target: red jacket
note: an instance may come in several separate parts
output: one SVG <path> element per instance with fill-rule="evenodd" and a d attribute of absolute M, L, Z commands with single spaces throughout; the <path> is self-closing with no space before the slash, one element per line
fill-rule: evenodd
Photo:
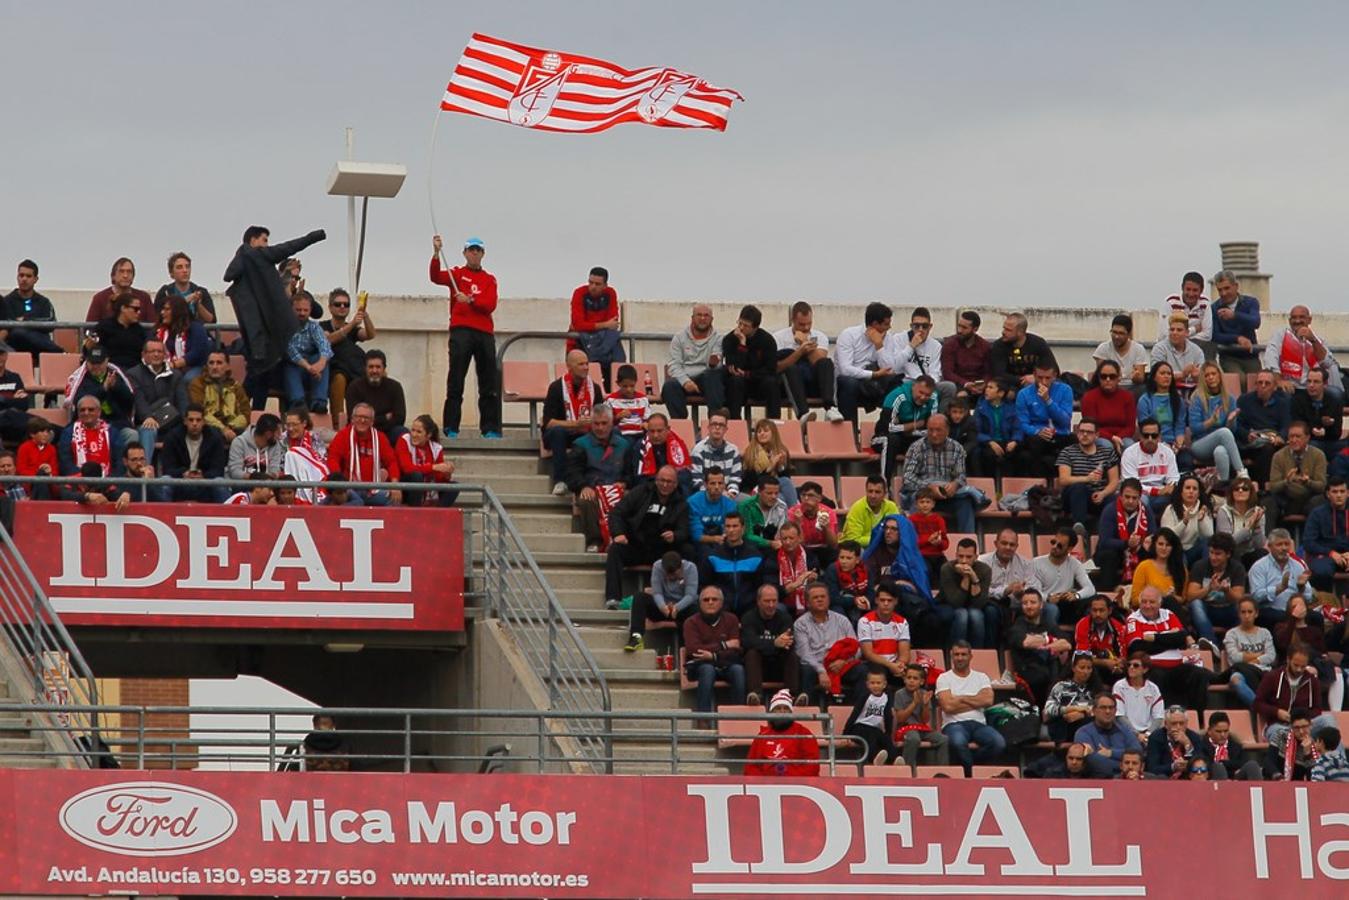
<path fill-rule="evenodd" d="M 935 512 L 927 515 L 922 515 L 915 512 L 908 515 L 909 520 L 917 532 L 918 548 L 921 554 L 926 557 L 943 557 L 949 545 L 949 539 L 946 530 L 946 523 L 944 517 Z M 936 544 L 929 543 L 931 537 L 934 533 L 941 535 L 941 541 Z"/>
<path fill-rule="evenodd" d="M 1304 672 L 1304 678 L 1295 692 L 1290 685 L 1286 665 L 1276 668 L 1265 674 L 1258 688 L 1253 706 L 1264 727 L 1278 722 L 1277 710 L 1291 711 L 1294 707 L 1305 707 L 1314 718 L 1325 711 L 1324 694 L 1315 670 L 1309 665 Z"/>
<path fill-rule="evenodd" d="M 54 475 L 59 474 L 59 466 L 56 448 L 54 443 L 49 443 L 40 449 L 34 441 L 30 439 L 23 442 L 17 450 L 16 467 L 17 474 L 24 476 L 36 476 L 39 468 L 44 463 L 50 465 L 50 474 Z"/>
<path fill-rule="evenodd" d="M 1137 430 L 1136 403 L 1134 396 L 1129 390 L 1121 388 L 1108 395 L 1098 388 L 1094 388 L 1086 392 L 1081 401 L 1082 416 L 1097 421 L 1099 436 L 1106 438 L 1132 438 Z"/>
<path fill-rule="evenodd" d="M 571 298 L 569 331 L 578 332 L 595 332 L 597 323 L 611 320 L 619 316 L 619 304 L 617 292 L 611 287 L 605 287 L 603 298 L 607 304 L 602 308 L 597 309 L 587 308 L 588 285 L 583 285 L 575 289 Z M 570 338 L 567 343 L 568 351 L 579 348 L 579 342 Z"/>
<path fill-rule="evenodd" d="M 443 270 L 438 257 L 433 257 L 430 264 L 430 279 L 434 283 L 450 287 L 452 295 L 456 290 L 470 295 L 472 301 L 467 304 L 455 302 L 452 296 L 450 302 L 450 328 L 465 327 L 491 334 L 495 332 L 492 316 L 498 301 L 497 283 L 494 276 L 485 270 L 472 270 L 465 266 L 452 267 L 448 274 Z"/>
<path fill-rule="evenodd" d="M 814 734 L 800 722 L 794 721 L 787 728 L 780 731 L 765 724 L 751 745 L 748 757 L 750 761 L 759 760 L 764 762 L 750 762 L 744 768 L 743 775 L 748 776 L 800 777 L 811 777 L 820 775 L 818 742 Z"/>
<path fill-rule="evenodd" d="M 1092 653 L 1095 658 L 1119 659 L 1126 657 L 1125 630 L 1123 624 L 1113 618 L 1107 618 L 1107 631 L 1104 635 L 1098 634 L 1092 629 L 1090 616 L 1085 616 L 1076 623 L 1074 635 L 1074 650 Z"/>
<path fill-rule="evenodd" d="M 327 462 L 331 472 L 337 473 L 346 480 L 370 482 L 381 481 L 397 482 L 400 476 L 397 454 L 383 433 L 373 428 L 364 435 L 355 435 L 356 452 L 354 462 L 351 453 L 353 426 L 347 425 L 337 432 L 328 448 Z M 387 470 L 387 479 L 380 479 L 374 468 L 374 451 L 377 446 L 380 468 Z"/>

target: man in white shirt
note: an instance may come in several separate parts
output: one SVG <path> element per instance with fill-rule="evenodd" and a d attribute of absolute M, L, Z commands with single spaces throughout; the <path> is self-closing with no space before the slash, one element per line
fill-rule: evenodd
<path fill-rule="evenodd" d="M 881 363 L 899 373 L 905 381 L 912 381 L 923 375 L 929 376 L 937 383 L 938 411 L 944 414 L 955 395 L 957 388 L 953 382 L 943 381 L 941 365 L 942 343 L 932 336 L 932 319 L 929 311 L 923 307 L 917 307 L 912 311 L 909 330 L 906 334 L 891 333 L 880 355 Z"/>
<path fill-rule="evenodd" d="M 1019 608 L 1020 594 L 1030 582 L 1033 575 L 1030 561 L 1017 553 L 1019 539 L 1016 530 L 1006 526 L 996 536 L 993 551 L 979 557 L 979 561 L 989 565 L 992 575 L 988 591 L 991 601 L 1008 604 L 1015 609 Z"/>
<path fill-rule="evenodd" d="M 1151 513 L 1159 520 L 1179 479 L 1179 469 L 1174 451 L 1167 444 L 1160 442 L 1160 427 L 1156 420 L 1149 418 L 1140 422 L 1139 441 L 1126 449 L 1121 457 L 1121 480 L 1135 478 L 1140 482 Z"/>
<path fill-rule="evenodd" d="M 881 352 L 886 346 L 886 338 L 891 326 L 892 310 L 884 303 L 869 303 L 865 309 L 864 324 L 843 329 L 836 342 L 834 351 L 838 408 L 845 419 L 856 423 L 859 409 L 873 410 L 879 406 L 888 392 L 901 380 L 892 364 L 881 361 Z"/>
<path fill-rule="evenodd" d="M 969 641 L 959 640 L 952 644 L 950 652 L 952 668 L 939 676 L 935 686 L 935 695 L 945 721 L 942 731 L 947 738 L 953 755 L 969 777 L 974 762 L 984 762 L 996 758 L 1005 750 L 1006 744 L 1000 733 L 987 724 L 984 712 L 995 701 L 991 682 L 986 674 L 971 669 L 972 651 Z M 976 745 L 972 752 L 970 744 Z"/>
<path fill-rule="evenodd" d="M 1066 611 L 1070 621 L 1078 617 L 1073 614 L 1080 602 L 1095 596 L 1096 590 L 1081 561 L 1069 553 L 1078 536 L 1070 526 L 1060 526 L 1050 538 L 1050 550 L 1048 554 L 1036 557 L 1031 564 L 1032 574 L 1029 585 L 1039 590 L 1045 602 L 1041 615 L 1047 627 L 1053 632 Z"/>
<path fill-rule="evenodd" d="M 1168 296 L 1163 303 L 1164 317 L 1168 320 L 1173 313 L 1180 312 L 1185 314 L 1189 323 L 1188 335 L 1191 339 L 1205 343 L 1212 341 L 1212 322 L 1209 298 L 1203 295 L 1205 280 L 1203 275 L 1198 272 L 1192 271 L 1184 274 L 1180 293 Z"/>
<path fill-rule="evenodd" d="M 1168 334 L 1154 344 L 1150 354 L 1152 362 L 1165 362 L 1171 366 L 1178 387 L 1183 390 L 1191 390 L 1197 385 L 1205 359 L 1205 353 L 1198 343 L 1189 338 L 1189 320 L 1183 312 L 1178 311 L 1172 314 L 1166 324 Z"/>
<path fill-rule="evenodd" d="M 809 412 L 808 401 L 809 397 L 817 397 L 825 404 L 825 418 L 830 422 L 844 421 L 836 406 L 835 365 L 829 354 L 829 339 L 822 331 L 813 328 L 813 310 L 809 303 L 800 300 L 791 307 L 789 326 L 773 333 L 778 352 L 777 371 L 786 377 L 790 398 L 799 419 L 814 418 Z"/>
<path fill-rule="evenodd" d="M 1093 359 L 1097 362 L 1110 361 L 1120 366 L 1122 386 L 1139 389 L 1145 384 L 1149 362 L 1149 355 L 1142 343 L 1133 340 L 1134 323 L 1132 317 L 1126 314 L 1118 314 L 1112 320 L 1109 340 L 1101 342 L 1093 352 Z"/>

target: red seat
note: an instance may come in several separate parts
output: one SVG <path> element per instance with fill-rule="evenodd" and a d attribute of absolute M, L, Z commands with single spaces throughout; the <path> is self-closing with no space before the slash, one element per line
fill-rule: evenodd
<path fill-rule="evenodd" d="M 669 423 L 672 431 L 681 438 L 691 451 L 697 441 L 692 422 L 688 419 L 671 419 Z"/>
<path fill-rule="evenodd" d="M 51 339 L 68 354 L 80 354 L 82 339 L 79 328 L 61 328 L 51 331 Z"/>
<path fill-rule="evenodd" d="M 1018 767 L 1014 765 L 1007 766 L 987 765 L 971 766 L 971 779 L 1020 778 Z"/>
<path fill-rule="evenodd" d="M 859 452 L 851 423 L 847 422 L 808 421 L 806 425 L 806 435 L 809 448 L 800 458 L 807 460 L 826 460 L 833 461 L 866 460 L 872 458 L 870 454 Z"/>
<path fill-rule="evenodd" d="M 58 431 L 70 423 L 71 418 L 69 411 L 61 407 L 47 407 L 45 408 L 33 408 L 29 410 L 30 414 L 46 420 L 52 423 Z"/>
<path fill-rule="evenodd" d="M 972 650 L 971 669 L 985 674 L 992 682 L 997 683 L 1001 680 L 1002 665 L 999 651 L 991 649 Z"/>
<path fill-rule="evenodd" d="M 243 384 L 247 374 L 246 359 L 241 355 L 234 355 L 229 358 L 231 373 L 236 383 Z"/>
<path fill-rule="evenodd" d="M 862 778 L 888 778 L 909 779 L 911 775 L 909 767 L 903 764 L 897 765 L 867 765 L 862 767 Z"/>
<path fill-rule="evenodd" d="M 865 497 L 866 493 L 866 482 L 867 476 L 842 476 L 840 480 L 840 494 L 839 501 L 840 509 L 846 511 L 856 501 Z"/>
<path fill-rule="evenodd" d="M 1239 396 L 1244 392 L 1240 373 L 1229 373 L 1225 372 L 1223 375 L 1223 381 L 1226 392 L 1235 396 Z"/>
<path fill-rule="evenodd" d="M 18 375 L 27 388 L 32 388 L 34 369 L 32 355 L 26 352 L 14 352 L 9 355 L 5 365 L 5 369 Z"/>
<path fill-rule="evenodd" d="M 858 429 L 858 448 L 870 459 L 876 458 L 879 455 L 871 448 L 876 426 L 876 422 L 872 420 L 860 422 Z"/>
<path fill-rule="evenodd" d="M 658 366 L 653 363 L 611 363 L 611 383 L 614 389 L 617 390 L 617 373 L 619 368 L 624 365 L 632 365 L 637 371 L 637 384 L 639 392 L 645 392 L 648 398 L 659 400 L 662 383 Z"/>
<path fill-rule="evenodd" d="M 728 423 L 725 439 L 735 446 L 741 449 L 742 453 L 749 443 L 749 431 L 747 423 L 743 419 L 731 418 Z"/>
<path fill-rule="evenodd" d="M 977 535 L 966 533 L 948 533 L 948 546 L 945 555 L 948 560 L 954 560 L 956 555 L 957 546 L 960 540 L 964 539 L 968 539 L 976 541 L 976 551 L 977 549 Z"/>
<path fill-rule="evenodd" d="M 929 765 L 927 766 L 918 766 L 915 777 L 922 779 L 942 778 L 961 779 L 965 777 L 963 767 L 956 765 Z"/>
<path fill-rule="evenodd" d="M 532 435 L 537 434 L 537 407 L 546 397 L 548 387 L 552 380 L 549 376 L 549 365 L 544 362 L 520 361 L 503 361 L 502 380 L 503 399 L 507 402 L 521 402 L 529 404 L 529 421 Z"/>
<path fill-rule="evenodd" d="M 74 353 L 46 353 L 39 356 L 35 390 L 49 392 L 64 391 L 68 379 L 82 363 L 81 355 Z"/>

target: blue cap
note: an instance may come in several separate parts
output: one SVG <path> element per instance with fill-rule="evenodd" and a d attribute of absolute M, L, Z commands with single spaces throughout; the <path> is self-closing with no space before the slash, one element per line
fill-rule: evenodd
<path fill-rule="evenodd" d="M 464 249 L 474 248 L 485 249 L 484 241 L 478 237 L 468 237 L 464 244 Z"/>

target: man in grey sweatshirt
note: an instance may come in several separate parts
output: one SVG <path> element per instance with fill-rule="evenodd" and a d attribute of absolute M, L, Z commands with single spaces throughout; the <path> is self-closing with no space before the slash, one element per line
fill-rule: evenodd
<path fill-rule="evenodd" d="M 713 327 L 713 315 L 710 307 L 704 304 L 696 304 L 693 309 L 690 325 L 672 337 L 667 368 L 669 374 L 662 387 L 662 400 L 671 418 L 688 419 L 688 394 L 701 394 L 707 409 L 714 410 L 723 406 L 725 398 L 725 372 L 720 366 L 720 349 L 722 337 Z"/>

